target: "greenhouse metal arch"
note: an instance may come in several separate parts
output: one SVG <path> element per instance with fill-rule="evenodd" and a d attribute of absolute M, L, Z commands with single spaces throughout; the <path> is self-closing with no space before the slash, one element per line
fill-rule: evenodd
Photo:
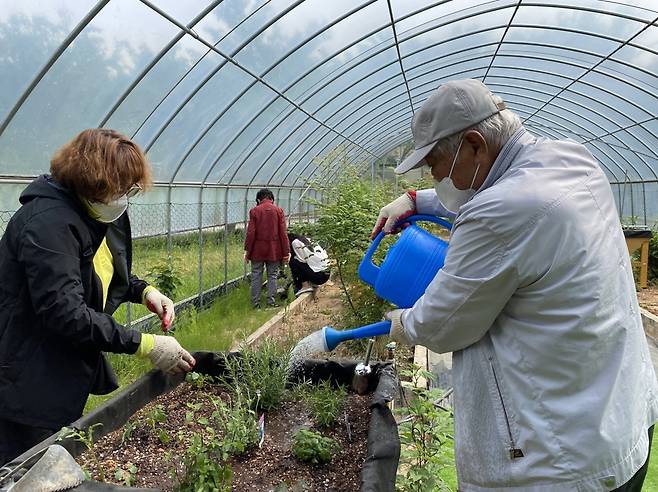
<path fill-rule="evenodd" d="M 341 175 L 342 165 L 354 166 L 372 182 L 386 172 L 380 160 L 411 140 L 410 118 L 437 86 L 451 78 L 480 78 L 505 100 L 532 133 L 550 138 L 570 138 L 587 146 L 606 172 L 614 191 L 620 216 L 651 226 L 658 221 L 658 33 L 658 9 L 652 0 L 615 1 L 609 0 L 446 0 L 431 2 L 400 0 L 326 1 L 149 0 L 11 1 L 0 15 L 0 78 L 3 82 L 0 109 L 0 233 L 18 206 L 18 195 L 29 181 L 48 170 L 51 153 L 85 127 L 110 127 L 128 135 L 144 148 L 154 167 L 155 187 L 130 204 L 135 238 L 165 238 L 170 254 L 178 236 L 194 234 L 198 252 L 198 295 L 230 281 L 228 251 L 213 260 L 205 248 L 213 233 L 223 235 L 225 249 L 232 230 L 243 228 L 257 189 L 270 186 L 292 221 L 314 218 L 313 200 L 322 200 L 324 187 Z"/>

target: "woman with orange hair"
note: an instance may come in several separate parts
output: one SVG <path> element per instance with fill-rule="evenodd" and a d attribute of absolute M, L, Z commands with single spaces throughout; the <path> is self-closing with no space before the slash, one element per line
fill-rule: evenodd
<path fill-rule="evenodd" d="M 112 130 L 90 129 L 84 131 L 56 152 L 51 162 L 50 175 L 42 175 L 29 184 L 20 197 L 21 207 L 12 217 L 0 242 L 0 416 L 0 466 L 80 417 L 89 394 L 107 394 L 118 387 L 116 377 L 102 352 L 135 354 L 149 358 L 153 365 L 166 372 L 189 372 L 196 361 L 172 336 L 144 334 L 120 325 L 110 316 L 122 302 L 143 303 L 161 318 L 163 331 L 167 331 L 174 317 L 174 303 L 153 287 L 131 274 L 132 251 L 130 226 L 127 212 L 128 198 L 151 184 L 150 167 L 141 149 L 126 137 Z"/>

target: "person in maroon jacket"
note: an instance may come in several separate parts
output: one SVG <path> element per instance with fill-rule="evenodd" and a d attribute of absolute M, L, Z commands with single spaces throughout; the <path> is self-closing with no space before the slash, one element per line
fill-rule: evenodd
<path fill-rule="evenodd" d="M 256 196 L 257 206 L 252 208 L 249 213 L 249 220 L 245 242 L 245 260 L 251 262 L 251 297 L 254 308 L 260 308 L 263 270 L 267 268 L 268 284 L 267 304 L 271 307 L 278 307 L 275 301 L 277 276 L 281 262 L 290 260 L 290 253 L 285 216 L 283 210 L 274 204 L 274 195 L 269 189 L 261 189 Z"/>

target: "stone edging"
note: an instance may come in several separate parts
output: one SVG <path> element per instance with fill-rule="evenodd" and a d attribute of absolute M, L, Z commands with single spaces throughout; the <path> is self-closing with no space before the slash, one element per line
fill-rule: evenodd
<path fill-rule="evenodd" d="M 305 305 L 309 303 L 314 297 L 314 291 L 302 294 L 292 302 L 281 310 L 257 329 L 257 330 L 250 334 L 244 342 L 240 341 L 234 343 L 230 350 L 233 351 L 237 351 L 245 342 L 248 347 L 264 336 L 272 329 L 282 323 L 283 319 L 288 315 L 298 311 Z"/>
<path fill-rule="evenodd" d="M 653 339 L 658 344 L 658 317 L 650 312 L 640 307 L 640 311 L 644 328 L 646 335 Z"/>

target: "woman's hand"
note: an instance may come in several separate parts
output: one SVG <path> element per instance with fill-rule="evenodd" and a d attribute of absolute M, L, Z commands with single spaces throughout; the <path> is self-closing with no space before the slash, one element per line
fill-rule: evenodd
<path fill-rule="evenodd" d="M 144 304 L 148 309 L 159 317 L 162 323 L 161 326 L 164 332 L 168 331 L 175 318 L 174 302 L 155 288 L 150 286 L 144 297 Z"/>

